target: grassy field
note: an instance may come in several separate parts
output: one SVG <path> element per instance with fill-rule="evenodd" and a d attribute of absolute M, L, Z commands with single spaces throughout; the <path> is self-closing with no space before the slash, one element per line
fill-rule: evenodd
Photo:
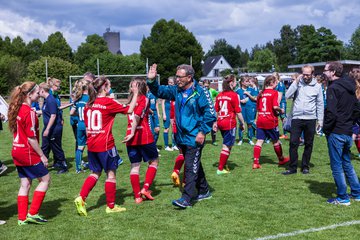
<path fill-rule="evenodd" d="M 170 178 L 176 153 L 161 150 L 160 164 L 152 189 L 154 193 L 155 201 L 145 201 L 140 206 L 134 203 L 129 177 L 130 166 L 124 145 L 121 141 L 125 134 L 126 116 L 117 116 L 113 131 L 120 154 L 124 160 L 124 164 L 119 167 L 117 174 L 117 203 L 127 207 L 127 212 L 110 215 L 105 213 L 104 175 L 87 198 L 88 217 L 78 217 L 73 201 L 78 194 L 82 184 L 88 173 L 75 174 L 74 159 L 74 141 L 69 122 L 69 116 L 66 115 L 63 140 L 63 146 L 70 166 L 69 173 L 58 176 L 55 171 L 51 171 L 52 182 L 40 212 L 50 221 L 44 226 L 37 225 L 17 226 L 17 205 L 16 200 L 19 183 L 16 171 L 11 159 L 11 137 L 5 123 L 5 130 L 0 133 L 0 157 L 9 168 L 0 178 L 0 219 L 6 220 L 7 224 L 0 227 L 0 239 L 207 239 L 251 239 L 338 224 L 349 221 L 360 220 L 360 203 L 353 202 L 349 207 L 331 205 L 326 203 L 327 198 L 335 196 L 335 186 L 331 173 L 325 138 L 316 136 L 314 149 L 311 161 L 312 166 L 310 175 L 299 174 L 288 176 L 280 175 L 285 167 L 278 167 L 276 157 L 271 144 L 264 144 L 261 159 L 262 169 L 252 170 L 252 146 L 246 143 L 241 146 L 235 146 L 228 161 L 231 171 L 229 175 L 216 176 L 216 168 L 221 146 L 206 145 L 203 151 L 202 161 L 213 195 L 211 200 L 199 202 L 192 209 L 178 210 L 171 205 L 171 200 L 180 197 L 180 190 L 173 187 Z M 360 239 L 360 224 L 328 230 L 301 234 L 285 239 Z M 352 160 L 356 170 L 360 175 L 360 161 L 355 153 Z M 283 148 L 287 156 L 289 141 L 284 139 Z M 142 180 L 146 168 L 144 164 L 142 168 Z M 218 132 L 217 140 L 220 144 L 222 139 Z M 161 145 L 163 141 L 161 136 L 157 144 Z M 352 152 L 357 153 L 354 146 Z M 302 153 L 302 147 L 298 150 Z"/>

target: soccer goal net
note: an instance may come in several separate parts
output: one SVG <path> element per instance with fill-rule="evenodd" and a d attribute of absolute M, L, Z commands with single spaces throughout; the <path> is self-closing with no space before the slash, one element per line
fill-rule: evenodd
<path fill-rule="evenodd" d="M 110 80 L 111 84 L 111 87 L 116 99 L 123 99 L 128 97 L 129 93 L 129 85 L 131 81 L 134 77 L 142 77 L 146 79 L 147 74 L 135 74 L 131 75 L 101 75 L 106 77 Z M 82 75 L 78 76 L 74 75 L 76 76 L 69 76 L 69 90 L 70 94 L 71 94 L 76 81 L 82 79 L 83 77 Z M 157 74 L 157 81 L 161 82 L 160 81 L 160 74 Z"/>

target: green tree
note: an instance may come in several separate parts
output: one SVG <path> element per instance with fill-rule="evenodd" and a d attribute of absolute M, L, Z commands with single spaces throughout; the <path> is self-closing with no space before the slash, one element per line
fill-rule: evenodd
<path fill-rule="evenodd" d="M 296 34 L 294 30 L 292 29 L 290 25 L 285 25 L 281 28 L 280 33 L 280 39 L 275 39 L 273 44 L 274 46 L 274 51 L 277 58 L 277 63 L 279 66 L 279 70 L 281 71 L 285 71 L 287 70 L 287 66 L 295 62 L 296 54 Z"/>
<path fill-rule="evenodd" d="M 66 40 L 63 36 L 61 32 L 56 32 L 50 35 L 49 34 L 47 41 L 46 40 L 42 46 L 41 53 L 42 51 L 42 56 L 47 56 L 60 58 L 66 61 L 67 61 L 71 62 L 73 57 L 72 50 Z"/>
<path fill-rule="evenodd" d="M 86 60 L 90 58 L 94 55 L 102 53 L 109 53 L 106 41 L 100 36 L 96 34 L 92 34 L 94 35 L 88 35 L 86 39 L 85 43 L 81 43 L 77 50 L 74 57 L 75 61 L 75 63 L 79 65 L 80 66 L 82 66 Z"/>
<path fill-rule="evenodd" d="M 45 70 L 46 59 L 48 63 L 48 76 L 57 78 L 62 80 L 61 89 L 61 94 L 69 93 L 69 76 L 73 75 L 77 75 L 81 74 L 77 65 L 59 58 L 55 57 L 41 57 L 40 59 L 29 64 L 27 69 L 28 73 L 27 78 L 28 80 L 33 81 L 40 83 L 41 82 L 46 81 L 46 68 Z"/>
<path fill-rule="evenodd" d="M 39 60 L 41 56 L 42 43 L 41 40 L 37 39 L 33 39 L 33 40 L 29 42 L 26 46 L 27 55 L 24 60 L 25 62 L 29 63 L 36 60 Z"/>
<path fill-rule="evenodd" d="M 12 88 L 21 83 L 26 71 L 25 72 L 26 68 L 25 65 L 21 60 L 19 57 L 8 55 L 10 54 L 1 54 L 0 57 L 0 94 L 8 94 L 11 90 Z"/>
<path fill-rule="evenodd" d="M 211 49 L 206 53 L 205 58 L 207 58 L 211 56 L 215 56 L 222 55 L 228 61 L 231 66 L 231 67 L 235 68 L 241 66 L 241 61 L 240 63 L 241 57 L 241 48 L 238 49 L 227 43 L 228 42 L 224 39 L 217 39 L 219 40 L 215 40 L 213 45 L 211 45 Z"/>
<path fill-rule="evenodd" d="M 356 29 L 352 35 L 348 45 L 346 47 L 348 52 L 347 55 L 348 59 L 355 60 L 360 60 L 360 24 Z"/>
<path fill-rule="evenodd" d="M 260 72 L 267 72 L 271 71 L 273 66 L 277 69 L 279 68 L 276 65 L 276 56 L 270 49 L 264 48 L 266 49 L 256 51 L 254 55 L 254 59 L 249 61 L 248 63 L 248 67 L 249 71 Z"/>
<path fill-rule="evenodd" d="M 175 75 L 176 67 L 181 64 L 190 64 L 190 58 L 192 58 L 192 65 L 196 73 L 195 77 L 199 79 L 202 69 L 201 62 L 204 53 L 200 44 L 192 33 L 188 31 L 185 27 L 174 20 L 166 21 L 164 18 L 155 23 L 151 30 L 150 36 L 143 39 L 140 48 L 141 56 L 144 61 L 147 57 L 149 60 L 149 64 L 156 63 L 158 64 L 158 72 L 162 77 L 162 83 L 165 83 L 167 77 Z"/>

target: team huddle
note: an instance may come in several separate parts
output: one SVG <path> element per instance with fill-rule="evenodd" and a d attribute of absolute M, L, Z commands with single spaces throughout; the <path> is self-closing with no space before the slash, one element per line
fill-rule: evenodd
<path fill-rule="evenodd" d="M 207 89 L 194 80 L 194 69 L 189 65 L 178 65 L 175 77 L 170 78 L 167 86 L 161 85 L 155 80 L 157 75 L 157 64 L 150 66 L 147 79 L 140 77 L 133 78 L 129 87 L 129 96 L 127 104 L 122 104 L 112 98 L 111 82 L 105 77 L 101 76 L 95 79 L 93 75 L 85 74 L 83 79 L 77 81 L 73 90 L 72 103 L 62 107 L 55 94 L 51 89 L 58 87 L 59 83 L 54 79 L 51 85 L 44 83 L 25 82 L 14 89 L 11 95 L 9 109 L 9 127 L 14 136 L 12 154 L 21 182 L 18 197 L 18 225 L 24 225 L 30 223 L 43 224 L 48 221 L 38 214 L 49 185 L 50 177 L 47 167 L 50 149 L 54 155 L 54 167 L 58 168 L 58 174 L 68 171 L 64 152 L 61 147 L 62 123 L 62 109 L 70 106 L 70 114 L 74 120 L 73 128 L 76 139 L 75 156 L 75 166 L 77 174 L 88 168 L 91 172 L 84 182 L 77 197 L 74 201 L 78 215 L 87 216 L 86 199 L 96 184 L 103 170 L 107 176 L 104 185 L 106 200 L 106 213 L 115 213 L 127 210 L 116 203 L 116 171 L 122 160 L 117 151 L 112 130 L 116 115 L 120 113 L 127 116 L 127 123 L 126 135 L 123 141 L 126 145 L 129 160 L 131 164 L 129 176 L 136 204 L 140 204 L 145 200 L 154 200 L 150 188 L 155 178 L 159 162 L 159 155 L 156 143 L 159 135 L 159 113 L 157 99 L 164 99 L 163 104 L 164 136 L 165 150 L 169 150 L 168 136 L 170 127 L 172 128 L 172 150 L 179 150 L 171 177 L 175 186 L 183 186 L 181 198 L 171 201 L 174 206 L 183 209 L 190 207 L 195 203 L 212 197 L 201 161 L 201 157 L 206 135 L 212 131 L 212 143 L 216 144 L 214 136 L 219 129 L 223 138 L 223 142 L 216 173 L 220 175 L 229 173 L 227 162 L 232 148 L 235 144 L 237 124 L 239 127 L 239 146 L 243 143 L 243 130 L 247 128 L 249 142 L 253 146 L 253 169 L 261 168 L 260 159 L 262 146 L 265 141 L 271 141 L 280 166 L 292 161 L 283 155 L 278 126 L 279 117 L 284 121 L 286 114 L 285 86 L 275 74 L 265 78 L 262 90 L 259 90 L 256 78 L 242 78 L 238 89 L 235 75 L 229 75 L 223 78 L 222 87 L 223 91 L 215 96 Z M 28 209 L 30 187 L 34 178 L 39 180 L 29 210 Z M 43 114 L 44 127 L 42 134 L 42 146 L 40 146 L 38 114 Z M 146 162 L 147 166 L 143 186 L 140 186 L 140 168 L 142 162 Z M 352 182 L 352 197 L 360 200 L 360 187 Z M 341 204 L 350 196 L 338 193 L 339 197 L 330 203 Z M 33 109 L 41 95 L 45 99 L 41 111 Z M 82 156 L 87 146 L 88 163 L 82 162 Z M 184 164 L 184 176 L 181 182 L 180 171 Z M 340 177 L 334 175 L 335 182 Z M 257 142 L 251 141 L 256 136 Z"/>

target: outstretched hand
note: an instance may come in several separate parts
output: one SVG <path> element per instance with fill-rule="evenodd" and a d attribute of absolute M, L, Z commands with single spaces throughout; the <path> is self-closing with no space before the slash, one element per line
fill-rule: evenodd
<path fill-rule="evenodd" d="M 154 79 L 156 77 L 157 73 L 157 64 L 152 64 L 154 65 L 150 66 L 150 68 L 148 72 L 147 77 L 149 79 Z"/>

